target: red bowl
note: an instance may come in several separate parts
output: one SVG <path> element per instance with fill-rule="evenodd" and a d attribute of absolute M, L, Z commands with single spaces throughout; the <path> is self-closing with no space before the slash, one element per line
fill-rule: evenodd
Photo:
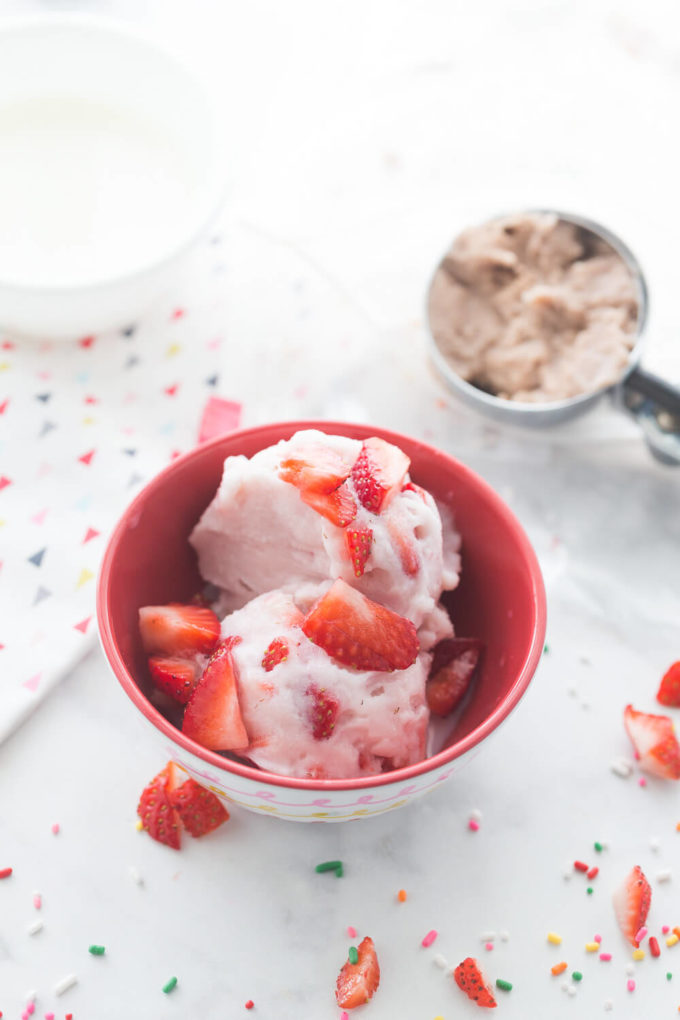
<path fill-rule="evenodd" d="M 161 741 L 165 754 L 224 796 L 250 808 L 301 820 L 333 820 L 366 816 L 398 806 L 447 779 L 516 706 L 534 674 L 543 649 L 546 623 L 545 592 L 536 556 L 520 524 L 498 495 L 474 472 L 444 452 L 403 435 L 373 426 L 319 421 L 274 423 L 234 432 L 207 442 L 169 464 L 141 491 L 121 517 L 109 541 L 98 580 L 97 617 L 103 650 L 120 684 Z M 347 780 L 295 779 L 276 775 L 224 757 L 189 740 L 154 707 L 145 693 L 147 669 L 138 629 L 139 606 L 187 600 L 202 586 L 194 552 L 187 538 L 219 486 L 225 456 L 240 454 L 249 456 L 305 427 L 361 439 L 374 434 L 402 448 L 411 459 L 411 478 L 454 512 L 456 525 L 462 537 L 462 572 L 459 587 L 445 598 L 459 635 L 480 637 L 486 647 L 474 689 L 443 750 L 417 764 L 377 776 Z"/>

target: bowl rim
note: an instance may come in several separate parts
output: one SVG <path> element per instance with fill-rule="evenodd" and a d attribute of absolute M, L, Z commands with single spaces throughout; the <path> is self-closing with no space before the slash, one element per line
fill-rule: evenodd
<path fill-rule="evenodd" d="M 193 64 L 168 43 L 151 35 L 143 26 L 101 14 L 65 10 L 46 13 L 35 12 L 8 16 L 0 21 L 0 38 L 37 31 L 52 32 L 56 30 L 71 29 L 116 38 L 124 44 L 136 43 L 174 67 L 174 73 L 192 82 L 208 116 L 212 132 L 212 166 L 201 189 L 204 196 L 187 205 L 188 214 L 185 227 L 165 250 L 128 269 L 119 269 L 107 274 L 95 275 L 61 283 L 23 277 L 0 276 L 0 287 L 27 295 L 38 294 L 53 296 L 69 295 L 129 283 L 166 267 L 192 248 L 216 218 L 225 203 L 228 189 L 228 175 L 225 141 L 219 128 L 218 105 L 215 97 Z"/>
<path fill-rule="evenodd" d="M 307 419 L 263 424 L 235 430 L 203 443 L 177 458 L 155 475 L 125 509 L 109 537 L 97 580 L 96 614 L 102 648 L 112 670 L 125 692 L 149 723 L 180 749 L 190 753 L 222 772 L 234 774 L 257 783 L 309 792 L 354 791 L 386 786 L 410 780 L 449 764 L 475 747 L 503 722 L 520 701 L 534 674 L 543 653 L 547 618 L 546 594 L 538 559 L 521 524 L 494 489 L 475 472 L 450 454 L 416 438 L 370 424 Z M 474 483 L 490 501 L 512 531 L 526 562 L 531 583 L 534 620 L 530 646 L 512 687 L 490 714 L 472 731 L 453 745 L 417 763 L 374 776 L 345 779 L 312 779 L 288 777 L 229 759 L 192 741 L 166 719 L 144 695 L 125 665 L 114 638 L 109 616 L 109 589 L 118 543 L 151 491 L 162 486 L 178 467 L 200 453 L 207 453 L 228 439 L 237 441 L 257 434 L 263 438 L 263 449 L 268 433 L 280 433 L 283 427 L 292 434 L 300 430 L 316 428 L 332 433 L 341 430 L 357 430 L 365 436 L 375 435 L 397 445 L 404 442 L 417 445 L 430 454 L 453 462 L 458 473 Z"/>

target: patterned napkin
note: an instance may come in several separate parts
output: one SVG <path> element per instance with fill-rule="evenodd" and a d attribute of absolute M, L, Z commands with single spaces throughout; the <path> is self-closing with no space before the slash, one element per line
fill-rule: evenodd
<path fill-rule="evenodd" d="M 220 335 L 222 281 L 219 249 L 214 241 L 198 250 L 186 282 L 186 292 L 119 332 L 85 337 L 74 343 L 17 341 L 0 336 L 0 740 L 4 739 L 88 649 L 95 637 L 95 579 L 107 536 L 119 514 L 146 480 L 172 458 L 195 445 L 203 407 L 219 385 Z M 218 418 L 221 429 L 238 425 L 240 405 L 213 400 L 211 407 L 226 410 L 228 421 Z"/>

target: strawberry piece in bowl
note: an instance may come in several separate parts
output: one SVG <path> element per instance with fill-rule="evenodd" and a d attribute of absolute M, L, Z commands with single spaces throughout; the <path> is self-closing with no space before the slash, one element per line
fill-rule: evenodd
<path fill-rule="evenodd" d="M 675 735 L 673 722 L 668 716 L 644 713 L 636 710 L 629 704 L 624 711 L 624 726 L 634 746 L 640 767 L 649 772 L 663 778 L 676 780 L 680 779 L 680 746 Z"/>
<path fill-rule="evenodd" d="M 185 735 L 208 749 L 222 751 L 246 748 L 248 744 L 248 738 L 239 707 L 236 675 L 231 650 L 234 639 L 230 639 L 218 648 L 208 664 L 185 709 L 182 731 Z"/>
<path fill-rule="evenodd" d="M 348 960 L 342 968 L 336 982 L 336 999 L 338 1006 L 344 1009 L 353 1009 L 368 1002 L 373 996 L 379 985 L 380 979 L 380 969 L 373 940 L 369 937 L 365 937 L 357 948 L 357 963 L 352 963 Z"/>
<path fill-rule="evenodd" d="M 186 657 L 196 652 L 210 654 L 217 645 L 220 635 L 220 623 L 214 612 L 207 607 L 193 604 L 170 603 L 166 605 L 146 606 L 139 609 L 139 627 L 143 645 L 147 654 L 154 655 Z"/>
<path fill-rule="evenodd" d="M 396 492 L 400 491 L 410 466 L 410 458 L 399 448 L 378 437 L 369 437 L 363 441 L 361 452 L 352 468 L 351 475 L 359 501 L 367 509 L 377 514 L 387 506 Z"/>
<path fill-rule="evenodd" d="M 419 643 L 415 627 L 409 620 L 374 602 L 338 578 L 324 595 L 313 606 L 300 626 L 306 636 L 337 661 L 358 670 L 373 671 L 389 671 L 405 669 L 415 662 L 419 649 Z"/>
<path fill-rule="evenodd" d="M 152 656 L 149 660 L 149 671 L 154 688 L 166 694 L 176 703 L 184 705 L 188 702 L 200 676 L 200 670 L 198 664 L 193 660 L 174 657 Z"/>
<path fill-rule="evenodd" d="M 429 709 L 435 716 L 444 717 L 450 714 L 460 703 L 467 692 L 478 664 L 482 648 L 481 640 L 473 638 L 453 638 L 440 641 L 434 649 L 432 662 L 426 688 L 426 698 Z"/>

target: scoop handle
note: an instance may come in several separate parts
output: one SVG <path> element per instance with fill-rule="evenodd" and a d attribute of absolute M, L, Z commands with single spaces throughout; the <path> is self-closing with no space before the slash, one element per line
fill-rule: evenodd
<path fill-rule="evenodd" d="M 638 367 L 634 367 L 624 380 L 623 385 L 624 389 L 632 391 L 652 401 L 659 407 L 673 415 L 680 417 L 680 388 L 675 386 L 663 379 Z"/>

